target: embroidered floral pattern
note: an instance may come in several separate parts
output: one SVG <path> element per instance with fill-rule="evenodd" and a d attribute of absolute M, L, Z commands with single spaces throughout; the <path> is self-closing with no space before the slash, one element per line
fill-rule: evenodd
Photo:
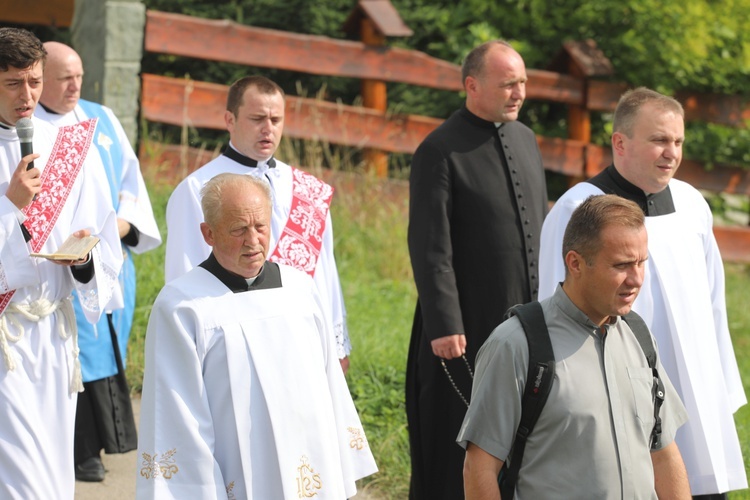
<path fill-rule="evenodd" d="M 70 126 L 60 127 L 56 140 L 47 163 L 41 174 L 41 189 L 35 200 L 22 210 L 27 218 L 24 225 L 32 236 L 31 245 L 32 252 L 40 252 L 57 220 L 77 177 L 82 167 L 95 130 L 96 119 L 92 119 Z M 15 292 L 14 290 L 0 296 L 0 314 L 5 310 Z"/>
<path fill-rule="evenodd" d="M 350 437 L 350 448 L 358 450 L 361 450 L 368 446 L 368 442 L 362 429 L 358 428 L 348 427 L 347 429 L 349 433 Z"/>
<path fill-rule="evenodd" d="M 233 481 L 226 486 L 227 499 L 230 500 L 236 500 L 236 496 L 233 492 L 235 482 Z"/>
<path fill-rule="evenodd" d="M 174 457 L 176 453 L 176 449 L 172 449 L 162 454 L 160 459 L 158 452 L 151 456 L 147 453 L 142 453 L 142 467 L 139 474 L 147 479 L 155 478 L 160 476 L 167 480 L 171 479 L 179 470 L 175 462 Z"/>
<path fill-rule="evenodd" d="M 308 457 L 303 455 L 300 459 L 301 464 L 297 469 L 297 478 L 298 498 L 311 498 L 316 496 L 323 486 L 322 481 L 319 474 L 315 472 L 314 468 L 310 465 Z"/>
<path fill-rule="evenodd" d="M 271 261 L 292 266 L 313 276 L 322 245 L 323 235 L 330 203 L 333 193 L 333 189 L 330 185 L 303 171 L 293 168 L 293 189 L 292 204 L 288 221 L 270 258 Z"/>

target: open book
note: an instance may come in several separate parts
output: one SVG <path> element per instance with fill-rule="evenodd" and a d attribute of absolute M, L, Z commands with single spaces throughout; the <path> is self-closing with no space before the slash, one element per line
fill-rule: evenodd
<path fill-rule="evenodd" d="M 31 257 L 39 257 L 57 261 L 75 261 L 85 259 L 88 254 L 94 247 L 99 242 L 99 238 L 95 236 L 90 236 L 78 238 L 71 234 L 56 252 L 52 254 L 36 253 L 31 253 Z"/>

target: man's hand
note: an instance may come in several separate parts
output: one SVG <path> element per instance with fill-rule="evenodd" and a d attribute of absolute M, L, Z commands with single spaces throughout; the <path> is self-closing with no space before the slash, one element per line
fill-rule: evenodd
<path fill-rule="evenodd" d="M 117 223 L 118 227 L 119 237 L 121 240 L 129 233 L 131 226 L 129 222 L 123 219 L 119 218 L 117 218 Z"/>
<path fill-rule="evenodd" d="M 347 373 L 349 368 L 350 362 L 348 356 L 347 357 L 341 358 L 339 359 L 343 371 L 346 376 Z"/>
<path fill-rule="evenodd" d="M 464 334 L 457 334 L 448 336 L 441 337 L 430 342 L 434 354 L 439 357 L 447 360 L 457 358 L 465 354 L 466 346 L 466 338 Z"/>
<path fill-rule="evenodd" d="M 56 264 L 64 266 L 69 266 L 80 265 L 84 264 L 88 262 L 90 258 L 90 253 L 86 258 L 79 260 L 71 261 L 73 260 L 51 260 Z M 91 235 L 90 231 L 86 229 L 73 232 L 73 236 L 80 239 Z"/>
<path fill-rule="evenodd" d="M 20 210 L 30 204 L 34 196 L 40 191 L 41 185 L 40 177 L 41 173 L 39 169 L 35 168 L 27 170 L 29 164 L 40 156 L 39 154 L 30 154 L 23 158 L 12 175 L 6 193 L 7 198 Z"/>

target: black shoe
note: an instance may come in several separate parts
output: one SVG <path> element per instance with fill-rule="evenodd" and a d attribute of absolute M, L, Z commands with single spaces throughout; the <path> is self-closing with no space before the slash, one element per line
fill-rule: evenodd
<path fill-rule="evenodd" d="M 76 465 L 75 468 L 75 479 L 79 481 L 90 482 L 100 482 L 104 480 L 105 474 L 105 469 L 101 460 L 97 455 L 96 457 L 91 457 Z"/>

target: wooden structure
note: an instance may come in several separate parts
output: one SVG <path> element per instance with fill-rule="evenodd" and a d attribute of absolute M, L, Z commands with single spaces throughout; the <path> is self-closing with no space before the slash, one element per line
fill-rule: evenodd
<path fill-rule="evenodd" d="M 369 43 L 292 33 L 240 25 L 229 21 L 208 20 L 148 10 L 145 37 L 145 51 L 314 74 L 355 78 L 384 85 L 390 81 L 453 91 L 462 91 L 459 66 L 429 56 L 424 53 L 379 45 L 385 32 L 372 19 L 387 25 L 382 10 L 385 0 L 361 0 L 345 25 L 353 34 L 357 25 Z M 598 80 L 594 77 L 611 74 L 612 68 L 593 42 L 565 43 L 553 70 L 528 69 L 527 99 L 562 103 L 569 107 L 569 139 L 537 137 L 546 169 L 580 180 L 594 175 L 611 162 L 611 150 L 590 143 L 590 112 L 612 112 L 627 84 Z M 412 153 L 427 134 L 443 121 L 423 116 L 385 113 L 382 103 L 372 102 L 370 107 L 356 107 L 287 95 L 285 136 L 387 152 Z M 142 78 L 141 118 L 155 122 L 224 130 L 223 115 L 227 86 L 145 74 Z M 686 119 L 713 122 L 743 128 L 750 120 L 750 105 L 739 96 L 683 94 L 677 97 L 685 104 Z M 677 175 L 699 188 L 712 191 L 750 195 L 750 171 L 738 167 L 720 166 L 709 173 L 698 163 L 685 160 Z M 750 262 L 750 232 L 745 228 L 717 228 L 716 232 L 726 259 Z M 152 153 L 164 159 L 185 159 L 185 148 L 165 146 L 157 149 L 148 144 Z"/>
<path fill-rule="evenodd" d="M 52 0 L 36 1 L 28 3 L 21 2 L 14 0 L 0 0 L 0 19 L 6 22 L 20 24 L 31 24 L 64 28 L 70 27 L 73 16 L 75 0 Z"/>
<path fill-rule="evenodd" d="M 398 13 L 389 0 L 359 0 L 356 6 L 346 20 L 343 28 L 347 35 L 354 38 L 358 38 L 367 46 L 376 51 L 386 50 L 386 37 L 406 37 L 414 34 L 403 21 Z M 386 82 L 381 80 L 363 79 L 361 83 L 361 91 L 363 106 L 383 113 L 387 112 L 387 93 Z M 388 171 L 388 154 L 382 149 L 364 148 L 365 161 L 370 170 L 375 172 L 379 177 L 387 177 Z"/>

